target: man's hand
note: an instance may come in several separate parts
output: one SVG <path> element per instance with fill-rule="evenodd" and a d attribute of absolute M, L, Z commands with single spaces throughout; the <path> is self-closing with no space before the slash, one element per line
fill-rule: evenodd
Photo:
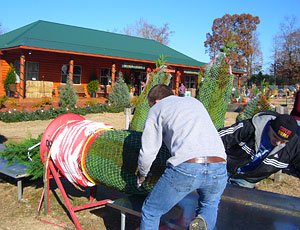
<path fill-rule="evenodd" d="M 140 175 L 138 171 L 137 178 L 137 189 L 141 189 L 140 188 L 146 179 L 146 177 Z"/>

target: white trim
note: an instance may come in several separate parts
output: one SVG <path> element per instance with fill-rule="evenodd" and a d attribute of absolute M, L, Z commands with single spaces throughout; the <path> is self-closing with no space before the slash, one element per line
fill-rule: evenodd
<path fill-rule="evenodd" d="M 237 130 L 243 127 L 243 123 L 241 123 L 243 122 L 239 123 L 235 126 L 228 128 L 224 130 L 219 131 L 219 134 L 221 137 L 226 135 L 235 133 Z"/>
<path fill-rule="evenodd" d="M 263 160 L 263 163 L 269 165 L 273 166 L 277 168 L 286 168 L 290 165 L 289 164 L 278 161 L 274 159 L 271 159 L 267 158 Z"/>

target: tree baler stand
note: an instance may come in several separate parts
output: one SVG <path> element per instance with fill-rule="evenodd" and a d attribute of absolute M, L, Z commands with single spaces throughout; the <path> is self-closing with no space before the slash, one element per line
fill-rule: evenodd
<path fill-rule="evenodd" d="M 52 121 L 45 131 L 42 138 L 40 148 L 41 158 L 44 164 L 44 177 L 43 175 L 44 186 L 38 208 L 38 212 L 40 212 L 43 201 L 44 201 L 44 214 L 47 215 L 50 210 L 50 184 L 49 182 L 53 177 L 61 193 L 66 206 L 69 213 L 71 217 L 73 222 L 78 230 L 81 230 L 82 228 L 78 219 L 75 212 L 96 207 L 105 205 L 112 200 L 108 199 L 102 200 L 101 201 L 95 202 L 73 207 L 69 199 L 65 189 L 61 181 L 64 176 L 60 173 L 58 168 L 55 165 L 49 154 L 51 148 L 52 142 L 51 136 L 52 138 L 58 129 L 63 125 L 72 120 L 81 120 L 82 118 L 81 116 L 74 114 L 65 114 L 56 119 Z M 90 188 L 90 201 L 93 201 L 95 197 L 95 193 L 96 185 L 91 187 Z M 47 223 L 51 222 L 45 221 Z"/>

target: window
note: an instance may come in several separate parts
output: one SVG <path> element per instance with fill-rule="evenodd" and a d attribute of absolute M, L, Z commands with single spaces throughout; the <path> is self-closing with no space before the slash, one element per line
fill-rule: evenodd
<path fill-rule="evenodd" d="M 26 62 L 25 67 L 25 80 L 32 80 L 34 81 L 39 79 L 39 63 L 37 62 Z M 15 69 L 18 76 L 20 76 L 20 61 L 16 61 L 15 64 Z"/>
<path fill-rule="evenodd" d="M 195 76 L 185 76 L 185 84 L 186 88 L 195 88 Z"/>
<path fill-rule="evenodd" d="M 109 69 L 101 69 L 100 72 L 100 85 L 111 85 L 111 70 Z"/>
<path fill-rule="evenodd" d="M 28 62 L 26 63 L 25 78 L 27 80 L 38 80 L 39 72 L 39 63 L 35 62 Z"/>
<path fill-rule="evenodd" d="M 81 84 L 81 66 L 74 66 L 73 73 L 73 84 Z M 66 64 L 62 66 L 61 75 L 61 83 L 66 83 L 67 81 L 67 77 L 69 73 L 69 65 Z"/>

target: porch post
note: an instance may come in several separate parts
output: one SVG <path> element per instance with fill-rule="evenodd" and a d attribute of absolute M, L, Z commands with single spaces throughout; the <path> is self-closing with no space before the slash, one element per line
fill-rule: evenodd
<path fill-rule="evenodd" d="M 179 85 L 179 84 L 181 81 L 180 77 L 181 75 L 180 71 L 177 71 L 176 74 L 176 85 L 175 83 L 176 87 L 175 90 L 175 94 L 178 95 Z"/>
<path fill-rule="evenodd" d="M 74 61 L 72 58 L 69 62 L 69 77 L 72 81 L 73 84 L 73 77 L 74 65 Z"/>
<path fill-rule="evenodd" d="M 239 74 L 238 77 L 238 88 L 240 92 L 241 86 L 241 74 Z"/>
<path fill-rule="evenodd" d="M 3 82 L 2 77 L 2 62 L 1 55 L 3 54 L 0 50 L 0 82 L 2 83 Z M 0 96 L 3 96 L 1 94 L 2 90 L 0 87 Z M 2 86 L 3 88 L 3 85 Z"/>
<path fill-rule="evenodd" d="M 25 95 L 25 57 L 26 56 L 22 55 L 20 57 L 20 84 L 19 82 L 17 87 L 18 89 L 18 93 L 20 97 L 20 99 L 24 99 Z"/>
<path fill-rule="evenodd" d="M 114 63 L 112 66 L 112 77 L 111 88 L 115 83 L 115 77 L 116 67 Z"/>

